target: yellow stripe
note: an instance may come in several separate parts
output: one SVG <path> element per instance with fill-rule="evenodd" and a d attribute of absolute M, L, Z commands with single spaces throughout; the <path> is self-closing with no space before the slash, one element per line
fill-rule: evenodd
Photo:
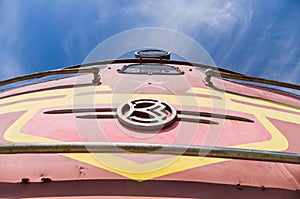
<path fill-rule="evenodd" d="M 119 104 L 134 98 L 156 98 L 167 102 L 174 105 L 197 106 L 209 108 L 223 108 L 227 110 L 249 113 L 254 115 L 268 131 L 271 135 L 271 139 L 266 141 L 252 143 L 234 146 L 230 147 L 266 150 L 281 151 L 288 149 L 288 142 L 284 135 L 266 118 L 268 117 L 300 124 L 300 116 L 296 114 L 283 112 L 276 110 L 266 109 L 233 102 L 231 99 L 235 99 L 241 101 L 270 106 L 300 113 L 300 109 L 264 100 L 256 99 L 215 91 L 199 88 L 192 88 L 188 92 L 212 95 L 216 95 L 222 97 L 224 101 L 192 96 L 182 96 L 147 94 L 106 94 L 96 95 L 92 98 L 85 96 L 73 96 L 81 92 L 86 92 L 85 88 L 79 91 L 77 87 L 74 93 L 74 89 L 63 89 L 46 91 L 17 96 L 7 99 L 0 100 L 0 103 L 5 103 L 12 100 L 22 100 L 35 97 L 43 97 L 64 94 L 67 96 L 61 99 L 52 99 L 34 102 L 34 108 L 31 102 L 24 102 L 3 107 L 0 107 L 0 113 L 7 113 L 13 111 L 28 111 L 11 126 L 7 130 L 4 135 L 5 139 L 12 142 L 58 142 L 60 141 L 37 136 L 29 135 L 21 133 L 22 126 L 28 122 L 40 109 L 61 106 L 69 106 L 75 103 L 88 104 L 92 101 L 99 104 Z M 112 154 L 61 154 L 67 157 L 107 170 L 138 181 L 141 181 L 188 169 L 220 162 L 228 160 L 223 159 L 211 158 L 187 157 L 172 157 L 143 164 L 137 163 Z M 111 90 L 108 86 L 96 87 L 96 91 Z"/>

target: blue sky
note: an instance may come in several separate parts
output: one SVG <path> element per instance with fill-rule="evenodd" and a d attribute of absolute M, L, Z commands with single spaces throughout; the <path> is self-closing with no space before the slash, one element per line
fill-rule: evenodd
<path fill-rule="evenodd" d="M 218 66 L 251 75 L 299 84 L 300 83 L 300 0 L 211 0 L 207 1 L 201 0 L 168 0 L 153 1 L 133 0 L 102 0 L 97 1 L 91 0 L 82 1 L 76 0 L 29 0 L 25 1 L 5 0 L 0 0 L 0 80 L 24 74 L 53 69 L 81 63 L 92 49 L 104 40 L 117 33 L 134 28 L 153 27 L 167 28 L 181 32 L 194 39 L 202 45 L 210 55 Z"/>

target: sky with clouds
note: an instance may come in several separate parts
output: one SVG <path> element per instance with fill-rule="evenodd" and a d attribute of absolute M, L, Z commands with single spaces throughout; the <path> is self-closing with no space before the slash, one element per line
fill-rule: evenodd
<path fill-rule="evenodd" d="M 185 34 L 195 40 L 203 46 L 218 66 L 250 75 L 300 84 L 300 0 L 177 0 L 158 0 L 154 1 L 148 0 L 61 0 L 0 0 L 0 81 L 14 76 L 64 67 L 81 63 L 92 49 L 104 40 L 117 33 L 135 28 L 152 27 L 168 28 Z"/>

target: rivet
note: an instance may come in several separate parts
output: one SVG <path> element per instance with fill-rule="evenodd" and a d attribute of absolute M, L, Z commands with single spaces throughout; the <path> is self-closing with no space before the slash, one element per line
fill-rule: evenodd
<path fill-rule="evenodd" d="M 26 184 L 28 184 L 30 180 L 29 178 L 22 178 L 21 181 L 21 183 Z"/>

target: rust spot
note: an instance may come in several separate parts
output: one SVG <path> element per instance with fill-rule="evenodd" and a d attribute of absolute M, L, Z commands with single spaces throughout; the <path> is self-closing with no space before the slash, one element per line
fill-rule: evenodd
<path fill-rule="evenodd" d="M 52 179 L 48 178 L 41 178 L 41 182 L 43 183 L 47 183 L 52 182 Z"/>
<path fill-rule="evenodd" d="M 236 185 L 237 189 L 242 190 L 243 190 L 243 187 L 239 184 Z"/>
<path fill-rule="evenodd" d="M 21 181 L 22 184 L 28 184 L 30 180 L 29 178 L 22 178 Z"/>
<path fill-rule="evenodd" d="M 86 168 L 82 166 L 79 167 L 79 171 L 78 178 L 80 178 L 81 176 L 85 176 L 86 174 L 84 171 Z"/>

